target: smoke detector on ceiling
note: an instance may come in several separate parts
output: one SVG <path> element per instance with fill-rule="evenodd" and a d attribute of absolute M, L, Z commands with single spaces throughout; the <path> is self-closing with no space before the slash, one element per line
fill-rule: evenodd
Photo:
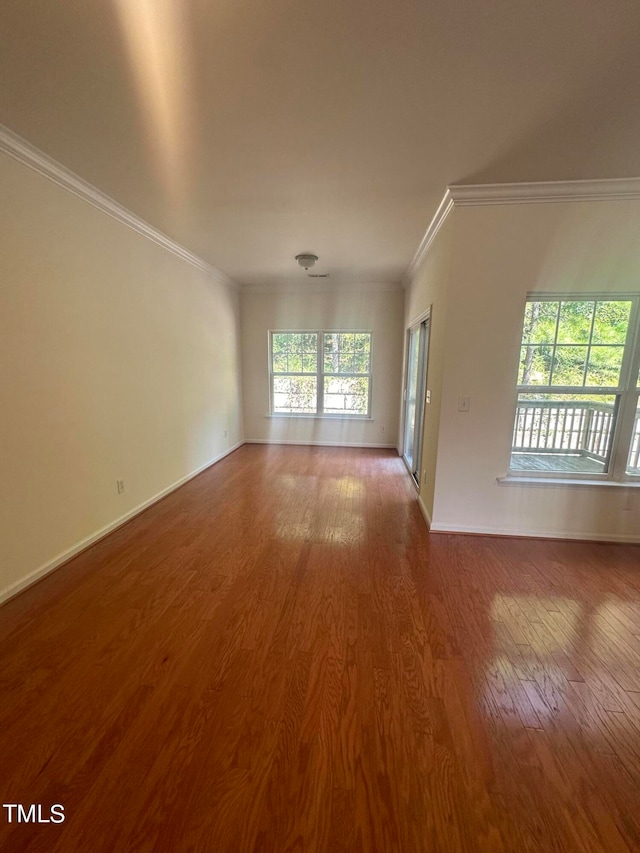
<path fill-rule="evenodd" d="M 307 270 L 313 267 L 318 260 L 318 256 L 313 254 L 307 253 L 295 255 L 295 259 L 299 265 L 301 267 Z"/>

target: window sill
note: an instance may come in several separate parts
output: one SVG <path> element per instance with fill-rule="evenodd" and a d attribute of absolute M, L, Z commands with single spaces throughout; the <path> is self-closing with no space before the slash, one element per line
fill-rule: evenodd
<path fill-rule="evenodd" d="M 310 414 L 280 413 L 264 414 L 264 417 L 268 419 L 305 419 L 316 420 L 320 419 L 333 420 L 346 420 L 369 421 L 376 420 L 370 416 L 362 415 L 354 415 L 322 414 L 324 415 Z"/>
<path fill-rule="evenodd" d="M 577 479 L 542 477 L 529 477 L 512 474 L 508 474 L 504 476 L 495 478 L 499 486 L 508 486 L 512 485 L 521 486 L 551 486 L 567 488 L 582 487 L 591 488 L 640 489 L 640 481 L 636 482 L 632 480 L 618 481 L 599 479 Z"/>

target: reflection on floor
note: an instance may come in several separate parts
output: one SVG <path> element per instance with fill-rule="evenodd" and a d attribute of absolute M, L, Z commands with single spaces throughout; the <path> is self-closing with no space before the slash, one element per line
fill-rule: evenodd
<path fill-rule="evenodd" d="M 57 853 L 148 851 L 219 853 L 449 853 L 528 853 L 640 851 L 640 547 L 427 533 L 404 462 L 389 450 L 246 445 L 0 609 L 0 779 L 4 803 L 40 803 L 45 819 L 53 802 L 65 806 L 64 824 L 24 824 L 0 819 L 0 850 Z"/>

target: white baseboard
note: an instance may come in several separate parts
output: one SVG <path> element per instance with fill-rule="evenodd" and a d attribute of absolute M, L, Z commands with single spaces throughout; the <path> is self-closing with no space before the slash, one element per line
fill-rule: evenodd
<path fill-rule="evenodd" d="M 598 533 L 566 530 L 562 531 L 536 528 L 506 528 L 479 526 L 449 525 L 445 523 L 435 522 L 430 525 L 430 532 L 436 533 L 480 535 L 507 537 L 553 539 L 600 542 L 608 542 L 616 544 L 640 544 L 640 535 L 636 534 Z"/>
<path fill-rule="evenodd" d="M 182 478 L 112 522 L 91 534 L 23 578 L 17 581 L 0 591 L 0 604 L 16 595 L 62 565 L 142 512 L 237 449 L 245 443 L 243 441 L 238 443 Z"/>
<path fill-rule="evenodd" d="M 427 508 L 423 501 L 421 496 L 418 496 L 418 505 L 425 521 L 428 530 L 432 529 L 432 524 L 431 517 Z"/>
<path fill-rule="evenodd" d="M 395 444 L 333 442 L 304 440 L 272 439 L 246 439 L 245 444 L 263 444 L 286 445 L 315 446 L 337 447 L 358 448 L 387 449 L 397 449 Z"/>

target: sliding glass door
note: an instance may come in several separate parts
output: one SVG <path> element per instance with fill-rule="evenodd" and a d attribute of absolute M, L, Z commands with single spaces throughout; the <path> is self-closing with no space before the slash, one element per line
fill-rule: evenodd
<path fill-rule="evenodd" d="M 429 319 L 427 318 L 409 329 L 408 336 L 408 347 L 407 372 L 405 393 L 404 448 L 403 456 L 408 467 L 418 485 L 420 481 L 420 472 L 426 386 L 427 356 L 428 349 Z"/>

